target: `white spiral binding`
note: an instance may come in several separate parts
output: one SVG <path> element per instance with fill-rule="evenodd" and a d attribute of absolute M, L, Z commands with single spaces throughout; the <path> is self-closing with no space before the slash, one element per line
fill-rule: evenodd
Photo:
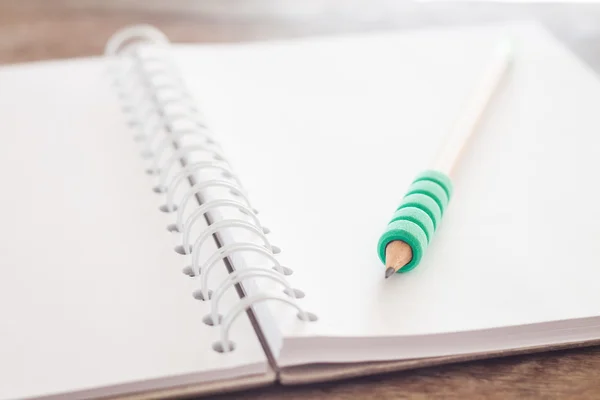
<path fill-rule="evenodd" d="M 246 268 L 248 269 L 238 270 L 228 275 L 228 276 L 215 291 L 211 298 L 211 312 L 209 321 L 213 325 L 220 324 L 220 316 L 218 313 L 218 303 L 223 294 L 230 288 L 248 278 L 261 278 L 259 277 L 267 278 L 280 284 L 285 287 L 288 292 L 291 293 L 291 297 L 296 297 L 294 289 L 289 284 L 287 280 L 279 273 L 274 271 L 261 268 Z"/>
<path fill-rule="evenodd" d="M 234 350 L 235 346 L 229 339 L 229 331 L 232 323 L 240 314 L 255 305 L 267 301 L 277 301 L 285 303 L 297 309 L 298 312 L 297 317 L 303 321 L 314 321 L 318 318 L 314 314 L 307 312 L 299 306 L 295 298 L 287 298 L 282 296 L 278 296 L 267 293 L 261 293 L 251 296 L 242 298 L 241 301 L 231 308 L 222 320 L 221 325 L 220 338 L 220 342 L 214 344 L 213 347 L 216 351 L 227 352 Z"/>
<path fill-rule="evenodd" d="M 217 200 L 212 200 L 203 204 L 193 211 L 183 225 L 183 232 L 178 224 L 171 224 L 168 228 L 169 231 L 178 232 L 183 234 L 183 241 L 182 246 L 189 245 L 189 237 L 191 228 L 196 221 L 208 214 L 209 210 L 225 207 L 232 207 L 252 218 L 255 225 L 260 226 L 260 222 L 254 210 L 239 201 L 230 199 L 215 199 Z M 267 233 L 265 229 L 263 226 L 263 233 Z"/>
<path fill-rule="evenodd" d="M 162 170 L 159 177 L 159 182 L 155 189 L 156 193 L 169 193 L 175 190 L 181 181 L 198 172 L 204 169 L 217 169 L 221 171 L 223 177 L 227 179 L 233 179 L 240 186 L 242 185 L 237 178 L 231 174 L 227 164 L 220 162 L 197 162 L 199 163 L 187 164 L 167 185 L 166 181 L 168 176 L 169 170 Z"/>
<path fill-rule="evenodd" d="M 165 195 L 166 203 L 159 208 L 165 212 L 177 212 L 174 224 L 168 226 L 169 230 L 182 234 L 181 244 L 174 250 L 191 258 L 191 264 L 183 270 L 190 276 L 200 276 L 200 290 L 193 293 L 196 299 L 211 301 L 211 312 L 203 321 L 209 325 L 220 325 L 220 341 L 212 345 L 215 350 L 221 352 L 231 352 L 235 346 L 229 339 L 230 326 L 239 314 L 264 301 L 280 301 L 298 309 L 298 318 L 304 321 L 315 321 L 317 316 L 303 310 L 297 302 L 302 292 L 292 288 L 285 276 L 291 274 L 291 269 L 282 266 L 275 256 L 280 250 L 271 244 L 267 236 L 268 230 L 262 226 L 239 180 L 230 167 L 224 155 L 206 126 L 173 62 L 165 54 L 170 43 L 164 34 L 151 26 L 142 25 L 124 29 L 116 33 L 107 43 L 105 53 L 114 62 L 110 70 L 124 111 L 129 118 L 129 124 L 135 131 L 134 139 L 142 144 L 142 157 L 149 160 L 151 166 L 146 172 L 157 176 L 157 184 L 153 187 L 154 192 Z M 288 297 L 266 293 L 260 293 L 243 298 L 221 317 L 219 310 L 219 301 L 225 292 L 248 278 L 266 278 L 281 285 Z M 212 269 L 222 261 L 239 252 L 253 252 L 273 264 L 273 269 L 250 267 L 233 271 L 218 287 L 214 293 L 208 288 L 208 278 Z M 223 229 L 242 229 L 260 240 L 262 244 L 242 242 L 222 246 L 204 261 L 200 262 L 200 250 L 207 240 L 219 234 Z M 235 208 L 251 220 L 239 218 L 214 221 L 191 242 L 192 228 L 198 220 L 223 207 Z M 200 204 L 183 222 L 184 212 L 190 200 L 207 189 L 216 187 L 225 188 L 239 199 L 217 199 Z M 175 201 L 177 190 L 183 182 L 188 181 L 197 173 L 207 169 L 219 171 L 222 179 L 209 179 L 195 184 L 185 191 L 181 199 Z M 175 148 L 183 136 L 202 139 L 202 143 Z M 189 163 L 187 156 L 197 152 L 206 154 L 213 160 Z M 170 180 L 170 174 L 175 165 L 184 163 L 182 167 Z M 171 149 L 171 155 L 163 161 L 167 149 Z"/>

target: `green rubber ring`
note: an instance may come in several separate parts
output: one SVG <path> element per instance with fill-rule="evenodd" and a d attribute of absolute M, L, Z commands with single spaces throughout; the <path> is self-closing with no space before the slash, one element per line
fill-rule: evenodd
<path fill-rule="evenodd" d="M 395 212 L 390 222 L 391 223 L 398 220 L 406 220 L 412 222 L 416 224 L 423 230 L 425 234 L 427 239 L 427 244 L 431 240 L 434 230 L 433 222 L 427 213 L 419 208 L 413 207 L 407 207 L 399 209 Z"/>
<path fill-rule="evenodd" d="M 436 201 L 440 209 L 442 216 L 444 212 L 449 200 L 446 192 L 442 186 L 436 182 L 428 180 L 421 180 L 413 183 L 409 188 L 407 195 L 418 193 L 427 195 Z"/>
<path fill-rule="evenodd" d="M 449 200 L 452 197 L 453 187 L 451 179 L 445 174 L 439 171 L 433 170 L 427 170 L 420 173 L 413 182 L 421 181 L 425 180 L 426 181 L 431 181 L 436 183 L 440 185 L 445 191 Z"/>
<path fill-rule="evenodd" d="M 398 220 L 389 224 L 386 230 L 380 238 L 378 244 L 378 251 L 379 257 L 385 265 L 385 253 L 387 245 L 391 242 L 397 240 L 403 241 L 411 247 L 412 251 L 412 260 L 398 271 L 398 273 L 402 273 L 410 271 L 418 265 L 427 246 L 427 239 L 424 231 L 416 224 L 410 221 L 404 220 Z"/>
<path fill-rule="evenodd" d="M 431 197 L 427 195 L 419 193 L 411 194 L 404 197 L 400 205 L 397 210 L 408 207 L 415 207 L 420 209 L 427 213 L 433 222 L 434 230 L 437 229 L 438 224 L 441 219 L 441 212 L 440 208 L 435 200 Z"/>

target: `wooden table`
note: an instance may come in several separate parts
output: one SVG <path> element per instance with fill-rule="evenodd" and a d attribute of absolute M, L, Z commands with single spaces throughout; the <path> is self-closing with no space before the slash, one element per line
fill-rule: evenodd
<path fill-rule="evenodd" d="M 106 40 L 117 28 L 136 23 L 150 23 L 162 29 L 173 41 L 190 42 L 219 42 L 382 29 L 400 29 L 433 25 L 481 22 L 511 18 L 539 18 L 600 73 L 600 6 L 586 5 L 469 5 L 450 3 L 424 4 L 385 0 L 308 1 L 276 0 L 212 0 L 204 1 L 182 0 L 169 1 L 155 0 L 74 0 L 0 1 L 0 64 L 101 54 Z M 518 397 L 569 398 L 600 399 L 600 348 L 596 347 L 438 367 L 345 381 L 291 388 L 276 386 L 243 393 L 247 399 L 302 399 L 326 397 L 333 400 L 372 398 L 492 398 L 505 399 Z M 221 398 L 240 398 L 239 394 L 226 395 Z"/>

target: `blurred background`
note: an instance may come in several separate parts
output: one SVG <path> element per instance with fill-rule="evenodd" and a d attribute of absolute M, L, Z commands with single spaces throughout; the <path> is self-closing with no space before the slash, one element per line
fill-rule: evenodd
<path fill-rule="evenodd" d="M 118 28 L 135 23 L 151 23 L 164 31 L 173 42 L 228 42 L 380 30 L 404 29 L 463 24 L 482 24 L 498 21 L 532 19 L 540 21 L 582 58 L 600 73 L 600 5 L 589 2 L 544 2 L 474 2 L 387 0 L 99 0 L 0 0 L 0 63 L 5 64 L 56 58 L 66 58 L 101 54 L 107 39 Z"/>

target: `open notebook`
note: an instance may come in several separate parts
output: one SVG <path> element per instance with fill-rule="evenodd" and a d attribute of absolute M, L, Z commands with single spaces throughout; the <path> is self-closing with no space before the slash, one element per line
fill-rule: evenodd
<path fill-rule="evenodd" d="M 600 93 L 600 83 L 594 73 L 536 24 L 521 23 L 489 27 L 390 33 L 233 45 L 170 45 L 160 33 L 145 26 L 122 31 L 110 40 L 105 57 L 4 67 L 0 71 L 0 174 L 4 190 L 0 203 L 0 316 L 0 398 L 133 396 L 162 397 L 211 393 L 279 382 L 300 383 L 491 356 L 596 343 L 600 338 L 599 254 L 600 210 L 595 205 Z M 412 176 L 425 168 L 489 59 L 497 41 L 508 36 L 515 42 L 515 63 L 456 174 L 454 197 L 420 267 L 384 281 L 376 243 Z"/>

